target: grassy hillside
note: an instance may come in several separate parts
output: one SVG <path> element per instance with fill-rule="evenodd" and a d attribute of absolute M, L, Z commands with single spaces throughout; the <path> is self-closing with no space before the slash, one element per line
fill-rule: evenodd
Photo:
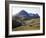
<path fill-rule="evenodd" d="M 39 30 L 40 28 L 40 19 L 39 18 L 35 18 L 37 19 L 25 20 L 23 21 L 27 23 L 26 25 L 14 28 L 13 31 L 17 31 L 28 30 Z"/>

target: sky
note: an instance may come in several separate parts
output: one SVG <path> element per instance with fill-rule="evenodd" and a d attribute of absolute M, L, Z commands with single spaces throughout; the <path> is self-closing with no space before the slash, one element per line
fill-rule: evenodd
<path fill-rule="evenodd" d="M 34 13 L 34 14 L 38 13 L 40 17 L 40 8 L 38 7 L 20 7 L 16 6 L 14 7 L 13 7 L 12 11 L 12 15 L 16 15 L 17 14 L 22 10 L 24 10 L 29 13 Z"/>

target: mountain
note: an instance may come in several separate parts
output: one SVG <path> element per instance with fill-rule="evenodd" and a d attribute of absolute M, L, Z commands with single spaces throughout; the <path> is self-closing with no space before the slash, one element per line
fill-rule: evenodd
<path fill-rule="evenodd" d="M 26 12 L 25 10 L 21 10 L 16 16 L 16 17 L 23 18 L 39 18 L 40 17 L 37 13 L 35 14 Z"/>
<path fill-rule="evenodd" d="M 28 19 L 37 18 L 41 17 L 37 14 L 29 13 L 24 10 L 21 10 L 19 13 L 14 16 L 12 16 L 12 28 L 13 28 L 24 25 L 25 24 L 26 24 L 26 22 L 24 23 L 22 20 L 25 19 L 23 20 Z"/>
<path fill-rule="evenodd" d="M 30 17 L 35 18 L 40 18 L 40 16 L 36 13 L 37 14 L 29 13 Z"/>
<path fill-rule="evenodd" d="M 25 18 L 29 18 L 31 16 L 25 11 L 23 10 L 19 12 L 16 16 L 18 17 Z"/>

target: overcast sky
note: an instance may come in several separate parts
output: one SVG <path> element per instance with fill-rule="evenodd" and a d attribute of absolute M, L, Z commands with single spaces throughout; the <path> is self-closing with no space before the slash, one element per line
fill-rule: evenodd
<path fill-rule="evenodd" d="M 34 13 L 34 14 L 38 13 L 40 16 L 40 8 L 38 7 L 13 7 L 12 11 L 13 9 L 12 15 L 16 15 L 17 14 L 22 10 L 24 10 L 29 13 Z"/>

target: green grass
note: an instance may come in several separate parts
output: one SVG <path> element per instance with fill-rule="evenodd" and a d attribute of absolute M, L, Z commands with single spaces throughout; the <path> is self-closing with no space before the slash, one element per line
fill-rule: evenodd
<path fill-rule="evenodd" d="M 23 26 L 22 26 L 14 28 L 13 30 L 16 31 L 28 30 L 40 30 L 40 19 L 38 17 L 37 19 L 25 20 L 25 22 L 29 22 L 28 21 L 31 23 Z"/>

